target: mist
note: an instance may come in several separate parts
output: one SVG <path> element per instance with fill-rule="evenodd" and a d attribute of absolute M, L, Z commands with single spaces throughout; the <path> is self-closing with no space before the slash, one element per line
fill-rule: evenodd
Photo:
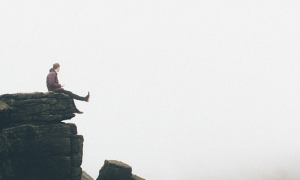
<path fill-rule="evenodd" d="M 299 1 L 212 1 L 208 2 L 196 1 L 133 1 L 69 1 L 55 2 L 47 1 L 0 1 L 0 59 L 2 67 L 0 73 L 0 94 L 37 91 L 46 92 L 46 77 L 53 63 L 59 62 L 62 67 L 58 76 L 60 83 L 65 85 L 65 89 L 81 95 L 91 92 L 91 101 L 87 103 L 76 101 L 77 108 L 85 113 L 65 122 L 75 123 L 78 128 L 78 134 L 84 135 L 84 144 L 82 169 L 96 179 L 105 159 L 115 159 L 131 165 L 134 173 L 148 180 L 215 180 L 220 179 L 227 180 L 295 180 L 300 178 L 300 130 L 300 97 L 299 60 L 300 26 Z"/>

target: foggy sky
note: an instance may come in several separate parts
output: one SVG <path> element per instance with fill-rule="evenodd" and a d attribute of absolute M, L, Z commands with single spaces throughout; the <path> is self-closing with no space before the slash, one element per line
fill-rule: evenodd
<path fill-rule="evenodd" d="M 177 0 L 153 1 L 62 1 L 0 1 L 0 59 L 1 63 L 0 94 L 22 92 L 46 91 L 46 77 L 53 63 L 60 62 L 61 70 L 58 76 L 61 84 L 65 84 L 65 89 L 81 95 L 91 92 L 91 101 L 88 103 L 76 101 L 76 105 L 84 114 L 78 115 L 69 122 L 76 123 L 79 133 L 85 137 L 82 169 L 96 179 L 105 159 L 113 159 L 123 161 L 133 167 L 133 173 L 149 180 L 215 180 L 220 179 L 229 180 L 298 180 L 300 176 L 300 130 L 299 62 L 300 28 L 300 2 L 296 1 L 183 1 Z"/>

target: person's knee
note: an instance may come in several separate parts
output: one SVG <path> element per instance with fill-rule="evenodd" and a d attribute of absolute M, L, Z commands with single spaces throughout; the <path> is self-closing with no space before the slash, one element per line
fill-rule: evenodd
<path fill-rule="evenodd" d="M 70 91 L 65 90 L 63 91 L 67 94 L 72 94 L 72 92 Z"/>
<path fill-rule="evenodd" d="M 75 95 L 70 91 L 66 91 L 65 89 L 65 93 L 72 97 Z"/>

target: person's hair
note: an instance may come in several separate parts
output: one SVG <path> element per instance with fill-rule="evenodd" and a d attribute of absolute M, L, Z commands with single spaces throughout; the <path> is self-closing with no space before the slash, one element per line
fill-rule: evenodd
<path fill-rule="evenodd" d="M 59 63 L 55 63 L 54 65 L 53 63 L 53 70 L 58 69 L 56 68 L 60 67 Z"/>

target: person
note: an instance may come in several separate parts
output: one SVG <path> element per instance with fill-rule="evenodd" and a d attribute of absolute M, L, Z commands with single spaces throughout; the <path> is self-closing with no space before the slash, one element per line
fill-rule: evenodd
<path fill-rule="evenodd" d="M 47 77 L 46 83 L 47 85 L 48 91 L 52 91 L 58 93 L 62 93 L 67 94 L 73 99 L 79 100 L 89 102 L 90 96 L 90 92 L 88 92 L 88 95 L 84 97 L 80 96 L 75 94 L 70 91 L 63 89 L 64 85 L 59 84 L 58 77 L 57 78 L 58 73 L 60 70 L 60 65 L 59 63 L 55 63 L 54 65 L 53 63 L 53 68 L 51 68 L 49 73 Z M 76 108 L 76 113 L 82 114 L 83 112 L 80 111 Z M 76 107 L 74 102 L 74 100 L 73 101 L 75 107 Z"/>

